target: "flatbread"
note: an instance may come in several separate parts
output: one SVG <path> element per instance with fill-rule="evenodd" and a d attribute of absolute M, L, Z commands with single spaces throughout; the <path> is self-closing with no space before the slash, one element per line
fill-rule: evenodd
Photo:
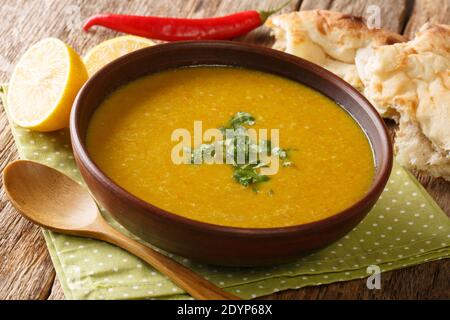
<path fill-rule="evenodd" d="M 446 25 L 430 24 L 425 24 L 411 41 L 407 42 L 368 48 L 358 51 L 355 59 L 358 73 L 364 86 L 364 94 L 379 110 L 397 114 L 399 119 L 399 128 L 395 144 L 398 159 L 403 166 L 425 171 L 434 176 L 441 176 L 450 181 L 450 27 Z"/>
<path fill-rule="evenodd" d="M 446 25 L 430 24 L 424 25 L 412 40 L 408 41 L 402 36 L 388 31 L 377 29 L 370 30 L 360 18 L 332 11 L 315 10 L 294 12 L 272 17 L 267 21 L 267 25 L 272 28 L 276 39 L 274 48 L 301 57 L 317 64 L 333 72 L 354 86 L 366 96 L 383 117 L 392 118 L 399 123 L 394 146 L 398 160 L 404 167 L 421 170 L 435 177 L 442 177 L 450 181 L 450 27 Z"/>
<path fill-rule="evenodd" d="M 362 92 L 364 88 L 355 67 L 355 57 L 358 50 L 375 45 L 383 45 L 406 41 L 401 35 L 380 29 L 369 29 L 361 18 L 348 15 L 342 13 L 323 10 L 314 10 L 310 11 L 300 11 L 274 16 L 268 19 L 266 25 L 273 29 L 276 40 L 273 48 L 295 55 L 324 67 L 342 78 Z"/>

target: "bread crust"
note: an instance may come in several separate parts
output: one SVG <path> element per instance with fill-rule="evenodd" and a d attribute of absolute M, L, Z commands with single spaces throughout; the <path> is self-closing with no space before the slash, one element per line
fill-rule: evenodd
<path fill-rule="evenodd" d="M 320 10 L 287 13 L 270 18 L 266 24 L 273 29 L 276 40 L 274 48 L 302 57 L 330 70 L 360 90 L 373 104 L 382 116 L 395 119 L 399 124 L 399 128 L 394 145 L 398 160 L 403 166 L 423 171 L 435 177 L 442 177 L 450 182 L 450 26 L 437 24 L 425 24 L 410 42 L 400 35 L 385 30 L 369 29 L 362 18 L 350 16 L 342 13 Z"/>
<path fill-rule="evenodd" d="M 427 172 L 434 176 L 441 176 L 450 181 L 450 27 L 445 25 L 431 24 L 425 24 L 411 41 L 407 42 L 368 48 L 357 53 L 356 62 L 357 70 L 365 88 L 363 94 L 380 110 L 391 110 L 399 115 L 399 129 L 395 143 L 397 158 L 402 165 Z"/>
<path fill-rule="evenodd" d="M 312 10 L 293 12 L 271 17 L 265 24 L 273 29 L 276 40 L 274 48 L 293 54 L 320 65 L 333 72 L 357 88 L 362 91 L 363 86 L 355 67 L 355 57 L 358 50 L 368 46 L 389 44 L 406 41 L 404 37 L 395 33 L 380 29 L 368 29 L 363 18 L 325 10 Z"/>

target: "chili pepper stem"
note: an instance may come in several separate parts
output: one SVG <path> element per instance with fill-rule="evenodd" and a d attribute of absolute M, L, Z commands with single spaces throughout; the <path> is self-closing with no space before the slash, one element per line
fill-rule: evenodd
<path fill-rule="evenodd" d="M 277 8 L 272 10 L 258 10 L 259 16 L 260 14 L 261 24 L 262 24 L 272 15 L 279 12 L 280 11 L 293 1 L 292 0 L 288 0 Z"/>

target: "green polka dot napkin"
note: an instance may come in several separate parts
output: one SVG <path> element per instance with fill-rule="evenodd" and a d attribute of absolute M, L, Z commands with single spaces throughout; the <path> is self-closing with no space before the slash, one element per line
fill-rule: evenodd
<path fill-rule="evenodd" d="M 384 192 L 374 208 L 363 221 L 346 236 L 330 246 L 290 264 L 259 268 L 230 268 L 206 265 L 180 257 L 169 255 L 218 285 L 243 298 L 253 298 L 282 290 L 367 277 L 367 266 L 378 265 L 382 272 L 439 259 L 448 258 L 450 254 L 450 220 L 426 192 L 413 176 L 396 164 L 390 179 Z M 189 298 L 181 289 L 175 286 L 170 280 L 136 257 L 115 246 L 99 241 L 63 235 L 44 230 L 44 236 L 59 279 L 68 299 L 138 299 L 142 298 L 177 299 Z M 49 133 L 39 133 L 11 125 L 16 144 L 21 158 L 38 161 L 60 170 L 76 180 L 82 181 L 75 165 L 71 148 L 68 130 Z M 109 213 L 103 211 L 104 215 L 113 226 L 128 235 L 134 237 L 109 217 Z"/>

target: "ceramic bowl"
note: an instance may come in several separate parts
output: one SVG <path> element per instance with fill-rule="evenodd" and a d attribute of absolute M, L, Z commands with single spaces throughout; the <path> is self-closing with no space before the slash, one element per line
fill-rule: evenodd
<path fill-rule="evenodd" d="M 232 266 L 251 266 L 276 264 L 293 260 L 301 255 L 326 246 L 340 238 L 354 228 L 366 215 L 378 199 L 388 180 L 392 165 L 392 147 L 385 124 L 371 104 L 353 87 L 325 69 L 292 55 L 263 47 L 227 41 L 190 41 L 157 45 L 137 51 L 122 57 L 104 67 L 85 84 L 74 103 L 70 124 L 71 137 L 75 158 L 83 178 L 98 203 L 109 211 L 117 221 L 134 234 L 154 245 L 172 253 L 207 263 Z M 95 164 L 86 148 L 86 132 L 93 112 L 109 94 L 122 85 L 140 77 L 167 69 L 196 65 L 219 65 L 244 67 L 283 76 L 308 86 L 322 93 L 338 103 L 351 114 L 365 131 L 371 143 L 376 164 L 376 170 L 372 186 L 365 196 L 350 207 L 326 219 L 311 223 L 288 227 L 259 229 L 228 227 L 195 221 L 166 211 L 136 197 L 116 184 Z"/>

